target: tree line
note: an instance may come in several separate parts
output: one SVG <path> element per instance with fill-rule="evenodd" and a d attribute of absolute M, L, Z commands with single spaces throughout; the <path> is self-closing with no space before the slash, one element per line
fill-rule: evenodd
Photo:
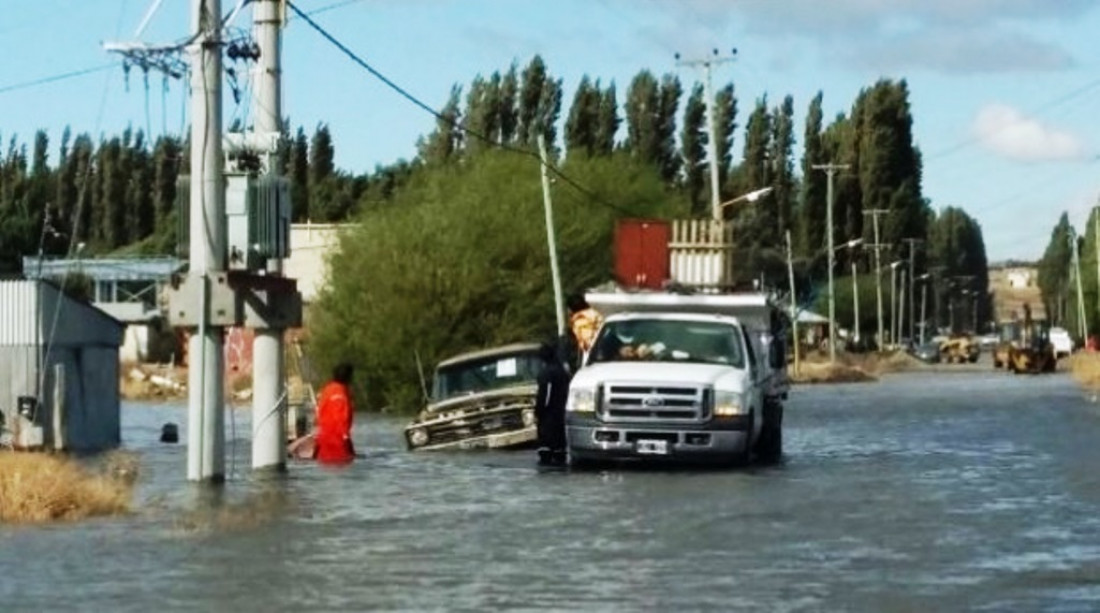
<path fill-rule="evenodd" d="M 573 270 L 573 285 L 609 277 L 613 221 L 622 216 L 709 217 L 711 213 L 707 151 L 710 140 L 702 85 L 684 84 L 676 74 L 640 70 L 620 93 L 617 83 L 584 76 L 577 85 L 567 111 L 563 113 L 563 83 L 537 55 L 521 67 L 518 63 L 451 87 L 433 130 L 418 140 L 415 158 L 356 172 L 336 168 L 334 138 L 326 124 L 293 130 L 287 119 L 281 159 L 292 187 L 294 221 L 381 221 L 411 208 L 429 210 L 451 225 L 477 207 L 493 209 L 490 199 L 528 198 L 528 183 L 539 179 L 533 155 L 539 135 L 545 138 L 554 162 L 589 193 L 579 193 L 560 181 L 554 191 L 577 205 L 574 214 L 604 223 L 598 233 L 566 228 L 559 233 L 562 251 L 577 249 L 600 267 Z M 831 162 L 847 166 L 834 177 L 834 245 L 861 238 L 865 247 L 875 244 L 871 211 L 879 210 L 882 267 L 909 256 L 907 239 L 915 239 L 915 274 L 929 284 L 929 314 L 936 328 L 950 325 L 959 300 L 979 301 L 980 321 L 990 312 L 984 244 L 979 224 L 959 207 L 935 208 L 922 193 L 922 155 L 914 140 L 908 83 L 884 78 L 861 90 L 847 111 L 825 118 L 822 92 L 808 101 L 805 125 L 795 126 L 792 96 L 741 101 L 732 82 L 716 87 L 714 112 L 720 198 L 724 201 L 764 187 L 773 188 L 764 199 L 725 207 L 736 229 L 736 257 L 743 280 L 763 278 L 770 287 L 786 288 L 785 238 L 791 234 L 800 303 L 812 308 L 826 295 L 826 174 L 814 167 Z M 63 254 L 72 235 L 88 245 L 88 253 L 170 253 L 175 239 L 175 180 L 188 171 L 189 143 L 173 136 L 150 140 L 139 131 L 96 140 L 85 133 L 72 140 L 67 129 L 53 165 L 46 133 L 36 133 L 31 152 L 13 136 L 0 165 L 0 268 L 17 272 L 19 256 L 37 250 L 44 219 L 54 230 L 43 244 L 47 255 Z M 850 303 L 839 296 L 853 260 L 860 276 L 875 275 L 871 248 L 837 250 L 838 319 L 846 327 L 851 320 Z M 445 200 L 447 195 L 424 186 L 464 180 L 484 187 L 481 195 L 462 190 L 466 200 L 430 206 L 416 198 Z M 859 284 L 863 331 L 874 329 L 874 282 Z M 393 253 L 372 253 L 377 262 L 347 262 L 348 270 L 365 271 L 394 260 Z M 504 156 L 535 167 L 526 174 L 500 174 Z M 509 220 L 522 227 L 542 223 L 538 210 Z M 635 180 L 648 190 L 623 199 L 626 180 Z M 464 337 L 441 346 L 455 348 L 488 339 Z M 550 293 L 524 294 L 527 302 L 546 303 Z M 423 224 L 393 223 L 404 232 L 422 232 Z M 491 241 L 466 244 L 473 252 L 493 248 Z M 479 180 L 479 172 L 499 178 L 499 185 Z M 546 324 L 525 320 L 533 333 Z M 419 236 L 405 236 L 403 243 L 418 244 Z M 402 288 L 393 299 L 410 299 Z"/>
<path fill-rule="evenodd" d="M 1083 332 L 1085 336 L 1100 334 L 1100 272 L 1097 230 L 1100 212 L 1094 207 L 1086 221 L 1083 233 L 1071 224 L 1067 213 L 1063 213 L 1051 233 L 1051 238 L 1038 265 L 1038 285 L 1040 289 L 1044 308 L 1051 325 L 1064 327 L 1080 340 Z"/>

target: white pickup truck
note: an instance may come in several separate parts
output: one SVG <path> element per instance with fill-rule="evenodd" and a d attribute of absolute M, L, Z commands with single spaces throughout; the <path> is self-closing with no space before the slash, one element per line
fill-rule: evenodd
<path fill-rule="evenodd" d="M 786 315 L 764 294 L 680 294 L 661 292 L 607 292 L 586 294 L 587 302 L 606 317 L 595 341 L 571 383 L 566 419 L 570 463 L 576 465 L 609 460 L 656 460 L 743 463 L 755 456 L 772 462 L 782 454 L 783 403 L 789 390 L 785 351 Z"/>

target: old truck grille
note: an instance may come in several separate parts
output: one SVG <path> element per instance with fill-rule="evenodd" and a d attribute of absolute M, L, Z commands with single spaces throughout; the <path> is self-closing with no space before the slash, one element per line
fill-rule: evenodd
<path fill-rule="evenodd" d="M 428 445 L 434 445 L 452 442 L 474 437 L 523 429 L 522 406 L 517 406 L 515 410 L 500 412 L 472 412 L 457 418 L 431 425 L 427 429 L 429 438 Z"/>
<path fill-rule="evenodd" d="M 634 422 L 643 421 L 666 422 L 672 421 L 687 422 L 700 422 L 708 418 L 710 413 L 713 393 L 711 388 L 656 385 L 624 384 L 606 384 L 601 395 L 600 415 L 605 421 Z"/>

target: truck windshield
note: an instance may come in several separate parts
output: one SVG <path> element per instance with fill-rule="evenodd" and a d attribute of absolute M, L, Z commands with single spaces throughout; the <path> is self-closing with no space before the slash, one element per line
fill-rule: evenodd
<path fill-rule="evenodd" d="M 630 360 L 687 362 L 719 364 L 740 368 L 744 368 L 744 352 L 738 329 L 726 323 L 699 321 L 655 319 L 632 319 L 608 322 L 604 325 L 588 356 L 588 363 Z"/>
<path fill-rule="evenodd" d="M 432 394 L 434 402 L 464 394 L 470 394 L 507 387 L 535 383 L 541 364 L 536 351 L 522 353 L 499 355 L 451 364 L 437 370 L 434 377 Z"/>

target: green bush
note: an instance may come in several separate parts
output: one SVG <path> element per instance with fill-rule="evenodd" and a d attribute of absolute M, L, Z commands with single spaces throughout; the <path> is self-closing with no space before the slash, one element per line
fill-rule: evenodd
<path fill-rule="evenodd" d="M 350 360 L 356 367 L 356 385 L 361 409 L 411 412 L 422 404 L 415 356 L 419 355 L 427 372 L 440 360 L 460 352 L 504 343 L 553 338 L 556 326 L 538 161 L 507 152 L 490 152 L 456 164 L 419 170 L 391 201 L 363 212 L 342 238 L 330 261 L 330 284 L 319 297 L 308 323 L 311 360 L 326 374 L 337 361 Z M 562 171 L 592 194 L 584 194 L 559 178 L 552 187 L 555 228 L 565 294 L 610 280 L 614 220 L 628 212 L 631 217 L 679 217 L 687 210 L 686 202 L 668 193 L 654 170 L 634 163 L 626 156 L 569 159 Z"/>

